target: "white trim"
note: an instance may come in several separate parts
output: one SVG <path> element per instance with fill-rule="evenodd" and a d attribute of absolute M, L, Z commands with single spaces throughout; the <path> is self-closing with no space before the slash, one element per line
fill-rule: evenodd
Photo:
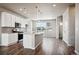
<path fill-rule="evenodd" d="M 27 48 L 27 49 L 31 49 L 34 50 L 35 48 L 36 47 L 25 47 L 24 45 L 25 50 Z"/>
<path fill-rule="evenodd" d="M 79 53 L 76 49 L 75 52 L 78 56 L 79 54 Z"/>
<path fill-rule="evenodd" d="M 73 46 L 67 42 L 64 40 L 63 40 L 68 46 Z"/>
<path fill-rule="evenodd" d="M 67 44 L 69 46 L 73 46 L 68 43 Z"/>
<path fill-rule="evenodd" d="M 6 45 L 0 44 L 0 46 L 9 46 L 7 45 Z"/>

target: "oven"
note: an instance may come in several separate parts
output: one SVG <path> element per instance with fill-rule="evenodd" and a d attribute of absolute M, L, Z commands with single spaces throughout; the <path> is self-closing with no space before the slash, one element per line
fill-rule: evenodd
<path fill-rule="evenodd" d="M 23 33 L 18 33 L 18 41 L 23 39 Z"/>

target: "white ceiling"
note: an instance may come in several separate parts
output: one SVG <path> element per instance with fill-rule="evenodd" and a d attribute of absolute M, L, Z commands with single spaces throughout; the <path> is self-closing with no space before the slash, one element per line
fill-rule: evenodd
<path fill-rule="evenodd" d="M 32 20 L 44 20 L 45 19 L 46 20 L 46 19 L 55 19 L 57 16 L 60 16 L 70 4 L 67 4 L 67 3 L 56 3 L 56 7 L 51 6 L 53 5 L 53 3 L 9 3 L 9 4 L 5 3 L 4 4 L 0 4 L 0 6 L 3 6 L 11 10 L 16 12 L 26 17 L 31 18 Z M 23 8 L 25 10 L 21 11 L 18 9 Z M 35 7 L 38 6 L 38 8 Z M 40 13 L 39 13 L 39 10 L 40 10 Z M 25 11 L 26 13 L 24 13 Z M 55 4 L 55 3 L 54 4 Z M 24 8 L 25 8 L 25 9 Z"/>

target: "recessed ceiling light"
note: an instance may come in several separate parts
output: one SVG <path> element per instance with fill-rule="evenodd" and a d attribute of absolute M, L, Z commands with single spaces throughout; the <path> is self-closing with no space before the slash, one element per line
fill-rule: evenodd
<path fill-rule="evenodd" d="M 55 4 L 51 5 L 54 7 L 57 5 Z"/>
<path fill-rule="evenodd" d="M 22 11 L 24 9 L 20 8 L 19 10 Z"/>

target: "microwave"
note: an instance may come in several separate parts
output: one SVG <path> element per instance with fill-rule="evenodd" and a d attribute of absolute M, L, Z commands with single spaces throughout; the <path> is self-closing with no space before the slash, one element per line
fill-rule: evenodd
<path fill-rule="evenodd" d="M 15 23 L 15 28 L 21 28 L 21 24 L 16 22 Z"/>

